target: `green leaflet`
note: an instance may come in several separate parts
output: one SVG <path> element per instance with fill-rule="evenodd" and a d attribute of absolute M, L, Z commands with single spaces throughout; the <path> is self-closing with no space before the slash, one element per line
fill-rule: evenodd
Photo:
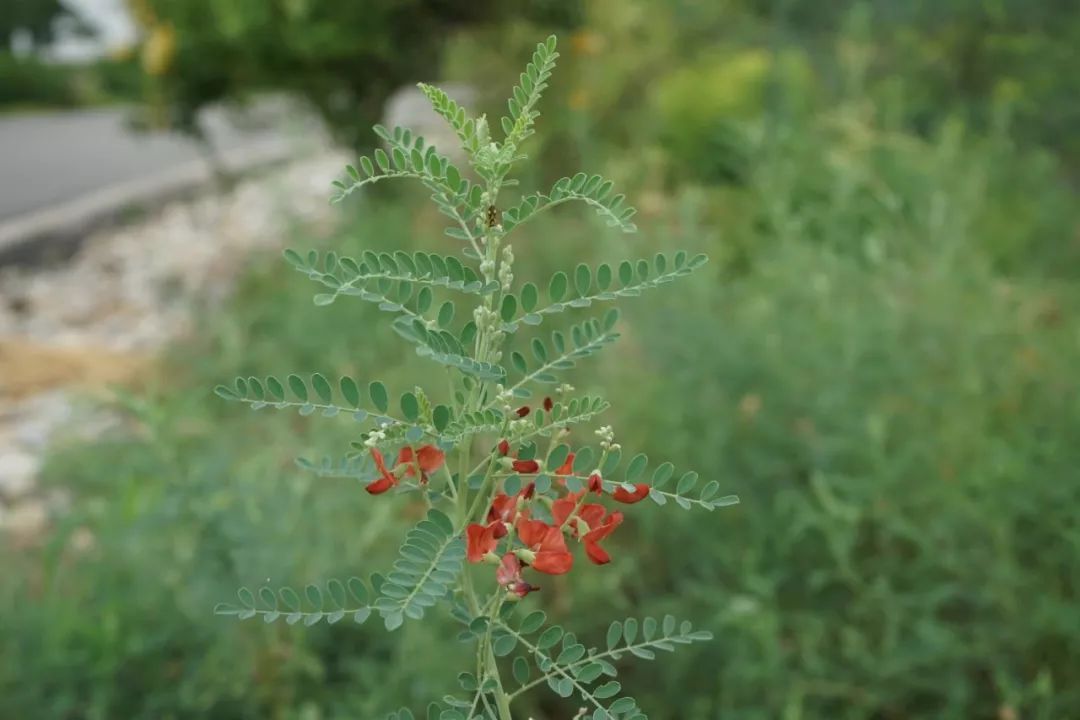
<path fill-rule="evenodd" d="M 572 177 L 565 177 L 555 182 L 547 194 L 538 193 L 527 196 L 516 206 L 506 211 L 503 216 L 503 227 L 508 231 L 534 217 L 541 212 L 570 201 L 580 201 L 588 205 L 603 218 L 608 226 L 617 228 L 626 233 L 636 232 L 637 226 L 630 220 L 636 213 L 636 209 L 625 204 L 625 196 L 621 194 L 612 194 L 613 183 L 597 175 L 588 176 L 582 172 Z"/>
<path fill-rule="evenodd" d="M 282 409 L 297 409 L 301 415 L 310 415 L 316 412 L 328 417 L 346 415 L 358 422 L 372 421 L 381 427 L 404 427 L 406 433 L 414 429 L 423 434 L 432 431 L 427 425 L 418 424 L 419 417 L 401 419 L 388 415 L 389 403 L 385 386 L 379 381 L 368 383 L 366 397 L 357 379 L 343 375 L 334 384 L 321 374 L 315 373 L 306 378 L 291 373 L 283 381 L 276 376 L 236 378 L 231 385 L 217 385 L 214 393 L 225 400 L 246 403 L 255 411 L 265 408 Z"/>
<path fill-rule="evenodd" d="M 678 645 L 713 639 L 708 631 L 695 631 L 689 622 L 678 623 L 670 614 L 659 621 L 650 617 L 613 622 L 608 631 L 605 648 L 585 647 L 558 625 L 544 627 L 544 613 L 534 611 L 524 618 L 515 629 L 505 621 L 498 622 L 499 629 L 526 652 L 513 660 L 513 674 L 519 686 L 510 696 L 515 697 L 544 682 L 559 694 L 565 696 L 576 693 L 590 709 L 586 717 L 610 720 L 645 717 L 632 698 L 620 695 L 622 688 L 616 678 L 618 671 L 615 662 L 627 654 L 650 661 L 657 651 L 672 652 Z"/>
<path fill-rule="evenodd" d="M 455 101 L 439 88 L 423 83 L 418 83 L 418 87 L 431 103 L 434 110 L 447 121 L 454 130 L 461 142 L 463 148 L 470 157 L 474 155 L 480 147 L 476 132 L 476 124 L 475 120 L 467 116 L 466 111 Z M 448 176 L 450 170 L 457 171 L 452 165 L 448 165 Z M 452 188 L 456 183 L 450 182 Z"/>
<path fill-rule="evenodd" d="M 583 264 L 576 267 L 574 275 L 574 293 L 568 294 L 569 281 L 565 273 L 557 272 L 548 283 L 547 295 L 548 305 L 537 307 L 539 293 L 535 285 L 528 284 L 522 288 L 520 304 L 522 314 L 504 322 L 503 331 L 514 333 L 523 325 L 538 325 L 548 316 L 561 313 L 576 308 L 590 307 L 594 302 L 607 302 L 626 297 L 636 297 L 646 290 L 656 288 L 688 275 L 706 263 L 708 258 L 701 254 L 688 259 L 686 252 L 678 251 L 671 259 L 658 253 L 651 262 L 641 259 L 636 261 L 624 260 L 619 264 L 617 274 L 609 264 L 602 264 L 593 269 Z"/>
<path fill-rule="evenodd" d="M 238 603 L 219 603 L 214 609 L 215 614 L 236 616 L 240 621 L 260 616 L 267 624 L 283 619 L 289 625 L 302 621 L 309 626 L 322 621 L 332 624 L 349 617 L 355 623 L 363 623 L 370 616 L 369 591 L 366 585 L 360 578 L 352 577 L 345 582 L 335 579 L 328 580 L 324 586 L 307 585 L 302 596 L 292 588 L 286 586 L 275 589 L 265 586 L 254 592 L 243 586 L 237 592 Z"/>
<path fill-rule="evenodd" d="M 613 330 L 618 318 L 618 311 L 610 310 L 602 320 L 592 319 L 570 328 L 569 336 L 559 331 L 552 332 L 550 343 L 545 343 L 538 338 L 534 339 L 531 345 L 534 362 L 530 362 L 523 354 L 515 351 L 511 353 L 511 363 L 523 377 L 507 389 L 521 397 L 527 397 L 531 394 L 524 387 L 530 383 L 552 384 L 558 381 L 556 373 L 574 367 L 578 360 L 591 356 L 607 345 L 618 339 L 619 335 Z"/>
<path fill-rule="evenodd" d="M 509 116 L 501 118 L 501 126 L 506 136 L 506 144 L 511 148 L 515 148 L 533 133 L 533 125 L 539 114 L 535 109 L 550 78 L 559 55 L 556 51 L 557 38 L 552 34 L 542 43 L 538 44 L 526 69 L 520 76 L 518 85 L 513 88 L 508 103 Z"/>
<path fill-rule="evenodd" d="M 406 618 L 421 619 L 427 609 L 446 596 L 462 570 L 465 553 L 465 543 L 461 538 L 454 535 L 452 521 L 440 511 L 433 509 L 428 512 L 427 518 L 408 532 L 391 571 L 383 582 L 373 606 L 383 618 L 388 630 L 393 630 L 400 626 Z"/>
<path fill-rule="evenodd" d="M 438 328 L 428 328 L 423 322 L 416 319 L 400 318 L 393 323 L 394 330 L 403 338 L 415 344 L 417 354 L 431 359 L 443 365 L 455 368 L 466 374 L 485 380 L 501 380 L 506 374 L 503 368 L 495 364 L 477 361 L 468 356 L 467 351 L 461 338 L 446 330 Z"/>
<path fill-rule="evenodd" d="M 367 251 L 358 258 L 345 256 L 339 257 L 331 251 L 321 256 L 313 250 L 305 257 L 293 250 L 285 250 L 285 260 L 298 271 L 324 286 L 330 291 L 315 295 L 316 305 L 330 305 L 341 296 L 354 296 L 378 304 L 388 311 L 400 312 L 411 306 L 408 315 L 422 315 L 428 308 L 421 308 L 424 288 L 445 288 L 473 295 L 483 295 L 498 289 L 497 283 L 484 283 L 474 270 L 455 257 L 419 252 L 410 254 L 400 251 L 393 253 Z M 414 293 L 418 287 L 422 292 Z"/>

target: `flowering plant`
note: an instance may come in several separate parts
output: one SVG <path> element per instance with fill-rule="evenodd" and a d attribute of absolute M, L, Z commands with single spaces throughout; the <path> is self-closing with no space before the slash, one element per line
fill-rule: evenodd
<path fill-rule="evenodd" d="M 443 154 L 407 129 L 374 128 L 386 145 L 348 169 L 349 181 L 336 183 L 338 200 L 369 184 L 391 178 L 412 178 L 427 186 L 441 212 L 454 221 L 446 234 L 462 243 L 464 260 L 449 255 L 365 252 L 358 258 L 285 251 L 287 261 L 326 289 L 313 298 L 319 306 L 353 295 L 393 314 L 392 328 L 422 356 L 446 368 L 450 383 L 446 398 L 418 387 L 399 396 L 394 410 L 384 384 L 341 377 L 334 387 L 324 375 L 237 379 L 216 394 L 260 408 L 299 409 L 300 414 L 348 415 L 367 429 L 342 461 L 298 462 L 315 473 L 359 479 L 372 496 L 416 495 L 427 507 L 427 517 L 408 532 L 390 572 L 307 587 L 303 596 L 289 588 L 239 589 L 238 604 L 219 604 L 218 614 L 310 625 L 350 618 L 359 624 L 378 613 L 389 631 L 443 603 L 461 624 L 460 640 L 476 645 L 476 665 L 458 677 L 467 697 L 446 697 L 428 707 L 428 718 L 443 720 L 510 720 L 513 700 L 543 683 L 563 698 L 576 694 L 584 704 L 579 717 L 617 720 L 646 717 L 633 699 L 621 693 L 615 662 L 626 654 L 651 660 L 658 651 L 712 637 L 672 618 L 613 621 L 604 648 L 588 647 L 537 610 L 519 610 L 523 599 L 543 589 L 545 576 L 570 573 L 583 562 L 601 567 L 613 560 L 605 543 L 625 520 L 621 509 L 645 500 L 709 509 L 737 502 L 734 496 L 719 497 L 716 480 L 699 486 L 697 473 L 686 472 L 675 483 L 672 463 L 660 464 L 646 481 L 647 456 L 636 454 L 619 474 L 623 453 L 609 425 L 595 430 L 595 448 L 577 441 L 570 428 L 590 423 L 610 405 L 600 397 L 577 395 L 558 375 L 618 339 L 616 309 L 544 339 L 522 337 L 560 313 L 637 295 L 690 273 L 706 261 L 682 252 L 617 265 L 577 266 L 571 279 L 561 271 L 550 278 L 544 293 L 531 281 L 516 287 L 509 233 L 545 210 L 574 200 L 592 207 L 611 226 L 632 233 L 634 212 L 601 176 L 580 174 L 557 181 L 548 193 L 528 194 L 504 212 L 497 205 L 503 190 L 516 184 L 509 176 L 538 115 L 536 107 L 558 57 L 554 36 L 539 45 L 508 102 L 509 115 L 502 119 L 503 142 L 493 141 L 485 117 L 473 119 L 441 90 L 422 84 L 420 88 L 455 131 L 477 180 L 471 180 Z M 471 318 L 458 325 L 452 299 L 436 302 L 436 293 L 474 299 Z M 412 718 L 403 709 L 389 718 Z"/>

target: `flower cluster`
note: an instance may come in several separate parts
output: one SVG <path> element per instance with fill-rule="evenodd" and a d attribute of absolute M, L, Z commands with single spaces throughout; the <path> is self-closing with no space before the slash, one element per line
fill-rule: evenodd
<path fill-rule="evenodd" d="M 602 503 L 587 501 L 590 495 L 600 498 L 605 495 L 605 487 L 599 468 L 589 474 L 584 488 L 574 493 L 567 487 L 566 478 L 573 475 L 575 454 L 570 452 L 562 464 L 551 473 L 557 481 L 552 487 L 552 497 L 537 494 L 535 481 L 530 481 L 515 494 L 508 494 L 497 486 L 483 522 L 473 522 L 466 527 L 467 559 L 473 563 L 488 563 L 497 567 L 496 576 L 497 583 L 515 596 L 522 597 L 540 588 L 523 580 L 522 572 L 526 567 L 545 574 L 558 575 L 570 572 L 575 560 L 567 540 L 580 542 L 592 564 L 602 565 L 611 562 L 611 555 L 600 545 L 624 520 L 622 512 L 608 510 Z M 519 459 L 511 454 L 511 441 L 503 438 L 494 449 L 504 470 L 520 476 L 538 475 L 542 469 L 540 463 L 533 459 Z M 616 484 L 609 494 L 613 501 L 632 505 L 648 496 L 651 487 L 640 482 L 631 490 Z M 531 409 L 524 405 L 516 413 L 523 418 Z M 545 397 L 544 408 L 550 412 L 554 402 Z"/>
<path fill-rule="evenodd" d="M 410 446 L 403 446 L 399 452 L 395 466 L 392 470 L 387 468 L 383 454 L 377 447 L 371 447 L 370 452 L 379 476 L 365 487 L 366 491 L 373 495 L 381 494 L 396 486 L 402 477 L 415 477 L 419 470 L 419 482 L 425 485 L 428 481 L 428 475 L 438 470 L 445 462 L 445 452 L 432 445 L 425 445 L 415 450 Z"/>

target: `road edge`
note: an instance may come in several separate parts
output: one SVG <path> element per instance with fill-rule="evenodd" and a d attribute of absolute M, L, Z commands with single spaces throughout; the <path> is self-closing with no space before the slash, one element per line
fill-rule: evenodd
<path fill-rule="evenodd" d="M 56 255 L 69 255 L 94 230 L 119 222 L 125 214 L 135 209 L 151 207 L 206 187 L 215 179 L 215 170 L 207 159 L 196 159 L 142 178 L 115 183 L 54 206 L 20 215 L 0 222 L 0 266 L 30 263 Z M 242 173 L 289 160 L 297 149 L 283 138 L 255 143 L 222 153 L 219 158 L 221 168 L 228 173 Z"/>

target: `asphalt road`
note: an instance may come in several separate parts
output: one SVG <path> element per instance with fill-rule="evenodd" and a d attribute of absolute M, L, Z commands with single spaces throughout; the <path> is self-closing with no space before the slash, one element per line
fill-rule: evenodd
<path fill-rule="evenodd" d="M 139 181 L 187 164 L 207 161 L 194 140 L 175 133 L 136 131 L 129 124 L 129 111 L 119 108 L 20 114 L 0 117 L 0 222 L 80 198 L 108 186 Z M 282 113 L 262 112 L 241 122 L 232 114 L 216 108 L 203 115 L 211 143 L 220 152 L 271 142 L 282 137 Z M 278 123 L 266 119 L 275 115 Z"/>

